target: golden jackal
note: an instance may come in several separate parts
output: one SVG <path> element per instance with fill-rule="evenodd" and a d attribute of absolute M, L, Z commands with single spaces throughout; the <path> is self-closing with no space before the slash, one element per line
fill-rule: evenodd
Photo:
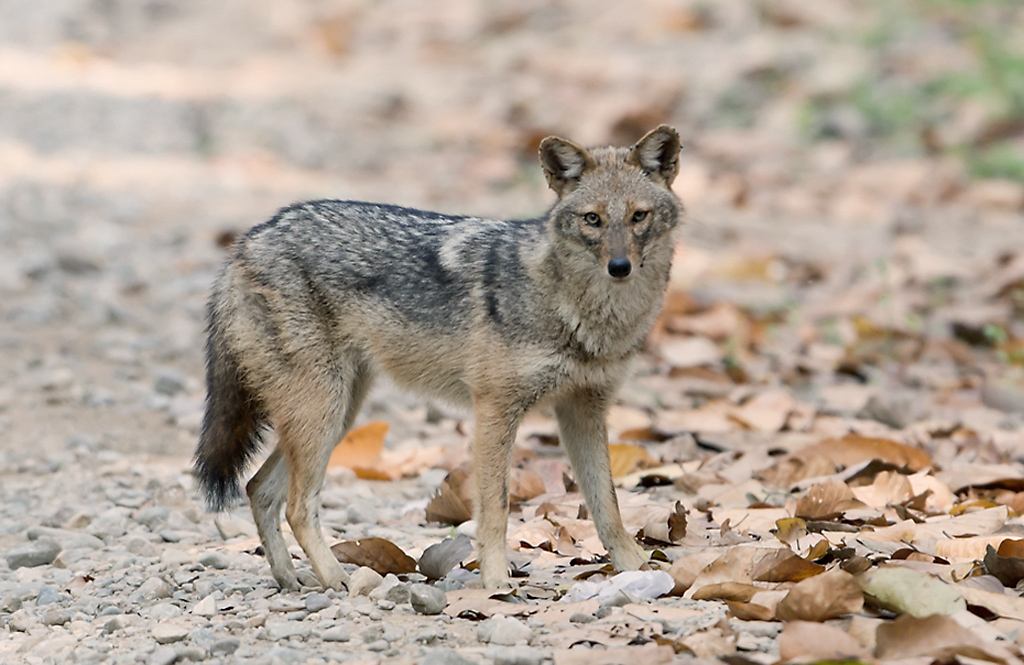
<path fill-rule="evenodd" d="M 678 170 L 679 136 L 663 124 L 630 148 L 587 148 L 550 136 L 540 144 L 540 163 L 558 201 L 542 219 L 507 221 L 445 215 L 371 203 L 324 200 L 289 206 L 239 239 L 213 288 L 208 319 L 206 412 L 195 458 L 195 474 L 211 509 L 221 509 L 240 494 L 239 477 L 257 452 L 264 427 L 274 425 L 280 442 L 245 488 L 273 576 L 283 588 L 297 588 L 296 573 L 281 532 L 281 508 L 322 585 L 339 589 L 348 578 L 326 543 L 318 520 L 319 497 L 331 451 L 351 426 L 376 374 L 387 373 L 402 387 L 474 408 L 477 541 L 483 585 L 491 588 L 508 582 L 506 540 L 510 462 L 517 427 L 527 410 L 542 404 L 554 407 L 560 434 L 601 540 L 618 570 L 638 569 L 647 558 L 622 525 L 610 471 L 606 423 L 609 408 L 659 310 L 668 277 L 681 205 L 670 188 Z"/>

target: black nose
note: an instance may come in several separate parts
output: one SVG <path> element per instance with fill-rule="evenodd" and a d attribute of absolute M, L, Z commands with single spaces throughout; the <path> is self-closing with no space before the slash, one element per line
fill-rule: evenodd
<path fill-rule="evenodd" d="M 631 262 L 626 258 L 616 258 L 610 260 L 608 264 L 608 272 L 612 277 L 621 278 L 628 276 L 631 271 Z"/>

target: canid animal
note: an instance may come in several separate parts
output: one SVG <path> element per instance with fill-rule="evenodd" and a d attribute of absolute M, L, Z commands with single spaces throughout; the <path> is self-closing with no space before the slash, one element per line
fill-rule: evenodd
<path fill-rule="evenodd" d="M 281 508 L 322 585 L 339 589 L 349 579 L 324 540 L 318 515 L 319 498 L 330 453 L 351 426 L 375 376 L 386 372 L 398 385 L 475 409 L 474 441 L 476 534 L 483 585 L 495 588 L 508 582 L 506 543 L 510 463 L 517 426 L 528 409 L 542 404 L 554 407 L 560 434 L 600 537 L 616 569 L 639 569 L 648 558 L 622 525 L 610 470 L 605 416 L 659 310 L 668 277 L 681 205 L 669 187 L 678 171 L 679 136 L 663 124 L 630 148 L 586 148 L 553 136 L 540 143 L 540 162 L 557 201 L 542 219 L 507 221 L 445 215 L 371 203 L 323 200 L 289 206 L 239 239 L 213 288 L 208 314 L 207 369 L 208 397 L 193 471 L 211 509 L 220 510 L 240 494 L 239 477 L 257 452 L 264 427 L 275 426 L 279 444 L 245 488 L 274 579 L 284 588 L 297 587 L 296 573 L 281 532 Z"/>

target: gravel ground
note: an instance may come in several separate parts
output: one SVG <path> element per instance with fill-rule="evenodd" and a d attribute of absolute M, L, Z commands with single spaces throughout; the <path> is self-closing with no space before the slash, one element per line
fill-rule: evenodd
<path fill-rule="evenodd" d="M 823 88 L 856 78 L 828 35 L 835 18 L 809 11 L 805 33 L 755 32 L 756 12 L 744 3 L 723 3 L 717 26 L 683 40 L 662 30 L 681 30 L 704 15 L 650 4 L 637 16 L 630 3 L 595 2 L 592 16 L 580 6 L 501 2 L 489 12 L 456 0 L 428 3 L 150 2 L 0 2 L 0 389 L 0 661 L 29 663 L 298 663 L 323 661 L 531 664 L 584 662 L 564 637 L 585 626 L 661 658 L 651 634 L 719 636 L 759 664 L 777 661 L 780 624 L 725 619 L 725 604 L 664 597 L 650 604 L 596 601 L 572 613 L 458 618 L 444 614 L 416 575 L 382 579 L 362 569 L 360 593 L 279 592 L 257 547 L 247 507 L 217 517 L 203 511 L 187 470 L 202 413 L 202 340 L 205 296 L 230 238 L 292 201 L 315 197 L 352 198 L 503 217 L 537 214 L 550 201 L 532 152 L 538 138 L 555 130 L 586 143 L 634 140 L 638 128 L 668 120 L 695 139 L 677 186 L 691 211 L 681 278 L 706 304 L 721 299 L 755 307 L 807 295 L 811 308 L 835 303 L 835 295 L 881 259 L 914 255 L 900 275 L 979 275 L 1024 243 L 1018 190 L 1003 183 L 973 186 L 948 162 L 927 159 L 898 172 L 858 163 L 833 144 L 798 154 L 769 120 L 748 136 L 710 122 L 728 83 L 800 57 L 833 63 L 827 77 L 811 66 L 802 82 Z M 424 521 L 424 507 L 446 474 L 435 469 L 411 479 L 373 483 L 333 470 L 325 490 L 324 524 L 337 538 L 387 537 L 415 557 L 453 531 Z M 359 421 L 387 420 L 391 448 L 416 442 L 462 450 L 466 443 L 464 416 L 382 387 L 372 395 Z M 785 256 L 789 266 L 828 266 L 822 291 L 736 286 L 731 277 L 692 284 L 699 266 L 726 265 L 751 255 Z M 1002 441 L 1021 436 L 1021 412 L 972 404 L 959 418 Z M 653 412 L 652 391 L 677 384 L 653 381 L 655 361 L 644 359 L 646 379 L 629 384 L 626 404 Z M 764 381 L 788 361 L 752 359 L 749 371 Z M 780 172 L 804 173 L 823 208 L 808 203 L 804 182 L 779 177 Z M 949 315 L 954 320 L 985 320 L 973 301 Z M 451 602 L 470 576 L 439 583 Z M 963 192 L 938 207 L 940 184 Z M 695 403 L 676 386 L 675 408 Z M 907 250 L 906 235 L 925 238 Z"/>

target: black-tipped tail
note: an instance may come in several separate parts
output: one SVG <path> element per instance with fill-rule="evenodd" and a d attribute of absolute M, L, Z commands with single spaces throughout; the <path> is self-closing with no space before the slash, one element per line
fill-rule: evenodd
<path fill-rule="evenodd" d="M 206 409 L 199 440 L 194 459 L 193 473 L 204 495 L 209 511 L 222 511 L 241 498 L 240 476 L 259 448 L 266 421 L 266 414 L 256 395 L 243 384 L 241 371 L 235 358 L 220 338 L 212 315 L 206 349 L 207 371 L 207 390 Z"/>

